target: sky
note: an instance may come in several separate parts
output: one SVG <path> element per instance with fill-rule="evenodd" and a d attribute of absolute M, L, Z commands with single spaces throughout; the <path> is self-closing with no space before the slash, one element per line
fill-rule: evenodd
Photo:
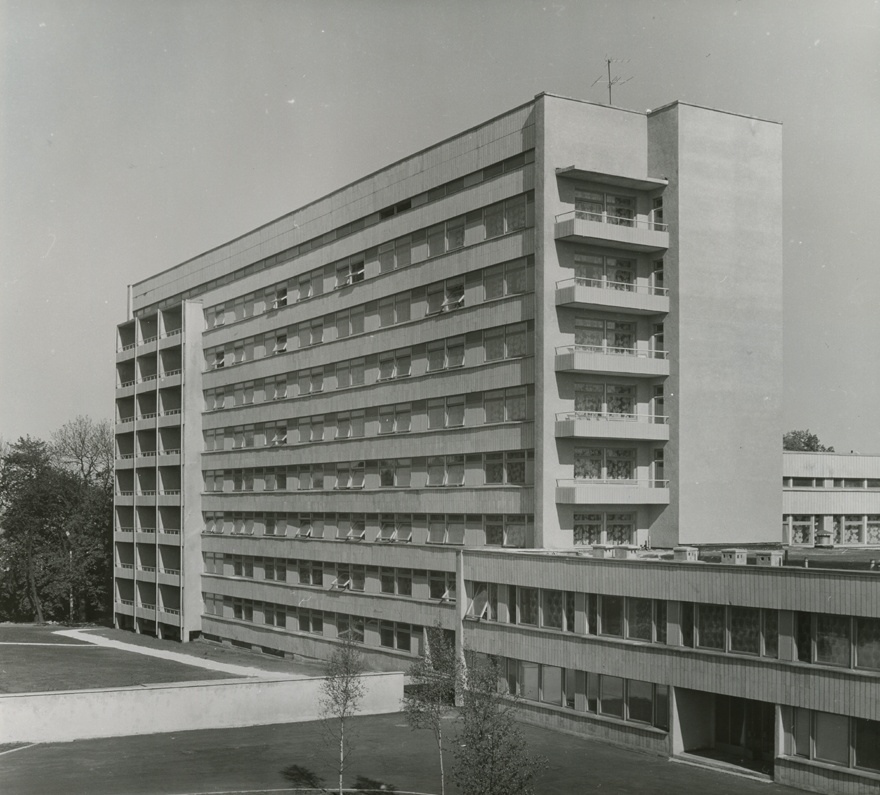
<path fill-rule="evenodd" d="M 78 414 L 113 417 L 115 325 L 125 320 L 127 286 L 246 232 L 383 166 L 546 92 L 606 103 L 605 57 L 615 58 L 613 105 L 641 111 L 677 100 L 783 122 L 784 429 L 809 429 L 838 451 L 880 454 L 880 265 L 876 244 L 880 215 L 880 10 L 878 0 L 588 0 L 548 3 L 521 0 L 111 0 L 0 0 L 0 436 L 10 442 L 26 434 L 44 438 Z"/>

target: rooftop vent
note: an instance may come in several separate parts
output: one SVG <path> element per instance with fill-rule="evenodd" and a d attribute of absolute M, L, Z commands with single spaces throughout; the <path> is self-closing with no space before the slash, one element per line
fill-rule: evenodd
<path fill-rule="evenodd" d="M 721 551 L 721 563 L 729 565 L 746 565 L 747 561 L 747 553 L 745 549 L 729 548 Z"/>
<path fill-rule="evenodd" d="M 783 554 L 781 550 L 774 550 L 770 551 L 761 551 L 756 554 L 756 564 L 759 566 L 769 566 L 778 567 L 783 565 Z"/>
<path fill-rule="evenodd" d="M 602 544 L 594 544 L 592 548 L 592 556 L 595 558 L 606 558 L 612 556 L 612 548 L 610 548 L 606 545 Z"/>
<path fill-rule="evenodd" d="M 638 553 L 638 547 L 633 545 L 622 545 L 618 546 L 615 546 L 613 550 L 614 559 L 631 560 L 637 559 Z"/>
<path fill-rule="evenodd" d="M 679 546 L 674 548 L 674 560 L 681 562 L 698 562 L 699 558 L 699 552 L 696 547 L 684 546 Z"/>

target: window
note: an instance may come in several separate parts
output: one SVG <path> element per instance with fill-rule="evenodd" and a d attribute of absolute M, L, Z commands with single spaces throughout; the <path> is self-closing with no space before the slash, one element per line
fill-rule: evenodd
<path fill-rule="evenodd" d="M 577 218 L 630 227 L 635 225 L 635 198 L 593 191 L 577 190 L 575 201 L 575 214 Z"/>
<path fill-rule="evenodd" d="M 483 396 L 484 420 L 486 424 L 501 422 L 521 421 L 527 419 L 527 394 L 525 388 L 511 388 L 511 389 L 487 392 Z"/>
<path fill-rule="evenodd" d="M 411 652 L 411 639 L 416 629 L 410 625 L 396 622 L 384 621 L 379 621 L 379 637 L 381 646 L 407 652 Z"/>
<path fill-rule="evenodd" d="M 636 268 L 634 260 L 598 255 L 576 253 L 574 258 L 576 282 L 585 286 L 627 291 L 635 291 L 635 272 Z"/>
<path fill-rule="evenodd" d="M 485 361 L 491 361 L 524 356 L 528 354 L 527 329 L 526 323 L 503 327 L 484 331 L 484 345 Z"/>
<path fill-rule="evenodd" d="M 575 411 L 579 416 L 591 419 L 598 418 L 620 420 L 636 420 L 636 387 L 632 385 L 582 382 L 575 385 Z"/>
<path fill-rule="evenodd" d="M 409 349 L 402 349 L 397 351 L 380 354 L 379 360 L 378 381 L 407 377 L 411 374 L 411 353 Z"/>
<path fill-rule="evenodd" d="M 429 400 L 427 405 L 429 429 L 438 429 L 452 427 L 462 427 L 465 423 L 465 395 Z"/>
<path fill-rule="evenodd" d="M 517 623 L 538 626 L 538 614 L 539 592 L 538 588 L 521 587 L 517 587 L 516 591 L 517 599 Z"/>
<path fill-rule="evenodd" d="M 871 670 L 880 670 L 880 619 L 858 617 L 855 621 L 856 630 L 855 661 L 856 667 Z"/>
<path fill-rule="evenodd" d="M 526 484 L 526 451 L 510 451 L 502 453 L 484 453 L 484 462 L 485 484 L 503 484 L 522 485 Z"/>
<path fill-rule="evenodd" d="M 361 617 L 337 614 L 337 637 L 349 640 L 354 643 L 364 643 L 364 619 Z"/>
<path fill-rule="evenodd" d="M 264 561 L 264 576 L 266 580 L 282 581 L 286 581 L 286 560 L 282 559 L 265 558 Z"/>
<path fill-rule="evenodd" d="M 266 431 L 266 438 L 269 443 L 274 446 L 281 446 L 287 444 L 287 427 L 285 423 L 277 426 L 267 426 Z"/>
<path fill-rule="evenodd" d="M 627 597 L 626 601 L 627 623 L 627 638 L 651 642 L 653 638 L 653 599 Z"/>
<path fill-rule="evenodd" d="M 364 411 L 355 411 L 353 412 L 343 412 L 337 415 L 336 428 L 336 439 L 364 437 Z"/>
<path fill-rule="evenodd" d="M 427 348 L 427 371 L 435 371 L 463 366 L 465 359 L 465 346 L 464 337 L 458 337 L 447 340 L 441 340 L 428 343 Z"/>
<path fill-rule="evenodd" d="M 850 632 L 850 618 L 846 616 L 819 613 L 815 615 L 815 645 L 816 663 L 840 666 L 849 666 L 851 645 Z"/>
<path fill-rule="evenodd" d="M 403 433 L 411 431 L 411 405 L 407 403 L 393 406 L 384 406 L 379 408 L 379 434 Z"/>
<path fill-rule="evenodd" d="M 322 611 L 299 607 L 296 609 L 297 621 L 297 627 L 299 631 L 319 635 L 323 634 L 323 630 L 324 616 Z"/>
<path fill-rule="evenodd" d="M 212 353 L 212 363 L 211 365 L 212 369 L 220 369 L 225 367 L 225 352 L 219 350 Z"/>
<path fill-rule="evenodd" d="M 817 527 L 816 516 L 800 515 L 795 515 L 791 517 L 791 543 L 801 545 L 812 545 Z"/>
<path fill-rule="evenodd" d="M 249 578 L 253 578 L 253 557 L 233 556 L 233 575 L 237 577 Z"/>
<path fill-rule="evenodd" d="M 455 601 L 455 573 L 451 572 L 433 571 L 429 571 L 429 591 L 431 599 L 438 599 L 446 601 Z"/>
<path fill-rule="evenodd" d="M 364 485 L 365 464 L 362 460 L 350 463 L 340 463 L 336 465 L 336 489 L 344 490 L 353 489 L 362 489 Z"/>
<path fill-rule="evenodd" d="M 386 515 L 381 518 L 379 535 L 377 540 L 387 542 L 407 542 L 411 541 L 412 531 L 410 518 L 396 517 L 393 515 Z M 410 592 L 406 595 L 411 595 L 411 572 L 409 576 L 410 586 Z"/>
<path fill-rule="evenodd" d="M 379 461 L 380 486 L 383 488 L 408 488 L 411 483 L 411 472 L 412 468 L 410 459 L 387 459 Z M 385 540 L 394 540 L 392 539 L 382 539 Z"/>
<path fill-rule="evenodd" d="M 516 260 L 483 270 L 483 279 L 484 301 L 488 301 L 501 298 L 505 296 L 527 292 L 533 290 L 533 257 L 529 257 Z"/>
<path fill-rule="evenodd" d="M 411 318 L 411 310 L 410 295 L 407 293 L 380 300 L 378 310 L 380 327 L 386 327 L 409 321 Z"/>
<path fill-rule="evenodd" d="M 574 514 L 573 536 L 575 545 L 592 545 L 596 544 L 617 545 L 632 543 L 635 536 L 636 523 L 634 513 L 598 513 Z"/>
<path fill-rule="evenodd" d="M 364 280 L 364 260 L 363 255 L 357 255 L 337 264 L 336 271 L 336 287 L 339 288 L 351 285 L 360 282 Z"/>
<path fill-rule="evenodd" d="M 323 562 L 315 561 L 300 560 L 297 565 L 299 582 L 302 585 L 323 586 Z"/>
<path fill-rule="evenodd" d="M 287 333 L 281 333 L 277 334 L 274 340 L 273 353 L 278 354 L 282 353 L 287 351 Z"/>
<path fill-rule="evenodd" d="M 635 450 L 628 448 L 576 448 L 574 452 L 574 480 L 594 480 L 606 482 L 613 481 L 635 481 Z"/>
<path fill-rule="evenodd" d="M 484 208 L 483 215 L 484 232 L 487 239 L 525 228 L 527 224 L 527 200 L 525 194 Z"/>
<path fill-rule="evenodd" d="M 485 544 L 491 546 L 526 547 L 526 517 L 521 515 L 488 515 L 484 517 Z"/>
<path fill-rule="evenodd" d="M 411 236 L 407 236 L 380 245 L 378 249 L 378 256 L 381 273 L 405 267 L 411 264 Z"/>
<path fill-rule="evenodd" d="M 274 296 L 271 303 L 271 309 L 278 309 L 287 305 L 288 297 L 287 285 L 275 287 Z"/>
<path fill-rule="evenodd" d="M 362 307 L 336 313 L 336 324 L 337 338 L 343 338 L 354 335 L 363 333 L 364 329 L 364 309 Z"/>
<path fill-rule="evenodd" d="M 471 590 L 473 597 L 470 605 L 468 609 L 468 615 L 474 618 L 492 621 L 498 621 L 498 586 L 494 583 L 472 583 Z"/>
<path fill-rule="evenodd" d="M 463 277 L 458 277 L 431 285 L 427 289 L 427 302 L 426 315 L 434 314 L 451 311 L 465 306 L 465 290 Z"/>
<path fill-rule="evenodd" d="M 427 459 L 427 487 L 451 486 L 464 486 L 464 455 L 448 455 L 446 456 L 432 456 Z"/>
<path fill-rule="evenodd" d="M 606 320 L 580 317 L 575 319 L 575 346 L 591 351 L 615 354 L 635 355 L 635 324 L 631 322 L 625 322 L 614 320 Z"/>
<path fill-rule="evenodd" d="M 441 544 L 460 545 L 464 543 L 464 532 L 465 528 L 464 517 L 459 515 L 430 515 L 428 522 L 428 544 Z"/>
<path fill-rule="evenodd" d="M 652 228 L 659 231 L 665 231 L 666 227 L 664 221 L 663 196 L 657 196 L 652 199 Z"/>

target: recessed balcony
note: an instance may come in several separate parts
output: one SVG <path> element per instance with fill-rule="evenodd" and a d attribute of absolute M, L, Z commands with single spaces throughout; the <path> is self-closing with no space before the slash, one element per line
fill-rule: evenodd
<path fill-rule="evenodd" d="M 568 479 L 559 479 L 557 483 L 555 500 L 561 504 L 588 505 L 610 504 L 635 505 L 651 504 L 660 505 L 669 504 L 669 495 L 668 480 L 638 480 L 624 479 L 606 480 L 592 479 L 588 480 Z"/>
<path fill-rule="evenodd" d="M 576 412 L 556 414 L 555 433 L 556 438 L 594 438 L 654 441 L 669 441 L 669 428 L 666 416 L 594 412 Z"/>
<path fill-rule="evenodd" d="M 667 352 L 663 351 L 633 348 L 575 344 L 556 348 L 555 367 L 556 372 L 588 372 L 600 374 L 620 374 L 655 377 L 669 375 L 669 364 Z"/>
<path fill-rule="evenodd" d="M 573 210 L 556 216 L 555 221 L 554 236 L 556 240 L 585 244 L 599 245 L 633 251 L 656 252 L 663 251 L 669 247 L 669 235 L 667 225 L 641 218 L 633 218 L 611 215 L 605 212 L 592 212 L 580 210 Z"/>
<path fill-rule="evenodd" d="M 615 282 L 602 279 L 576 277 L 556 282 L 556 305 L 590 309 L 602 309 L 613 308 L 623 313 L 636 314 L 655 314 L 668 313 L 669 309 L 668 289 L 664 288 L 625 282 Z"/>

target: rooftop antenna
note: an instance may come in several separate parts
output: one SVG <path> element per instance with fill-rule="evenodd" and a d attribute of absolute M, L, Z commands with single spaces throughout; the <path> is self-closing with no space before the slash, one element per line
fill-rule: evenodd
<path fill-rule="evenodd" d="M 606 55 L 607 78 L 602 74 L 591 84 L 591 88 L 604 80 L 607 82 L 608 92 L 608 105 L 612 106 L 612 86 L 617 85 L 621 85 L 632 79 L 632 77 L 623 78 L 619 77 L 611 78 L 611 66 L 612 62 L 617 63 L 629 63 L 629 59 L 612 59 Z"/>

